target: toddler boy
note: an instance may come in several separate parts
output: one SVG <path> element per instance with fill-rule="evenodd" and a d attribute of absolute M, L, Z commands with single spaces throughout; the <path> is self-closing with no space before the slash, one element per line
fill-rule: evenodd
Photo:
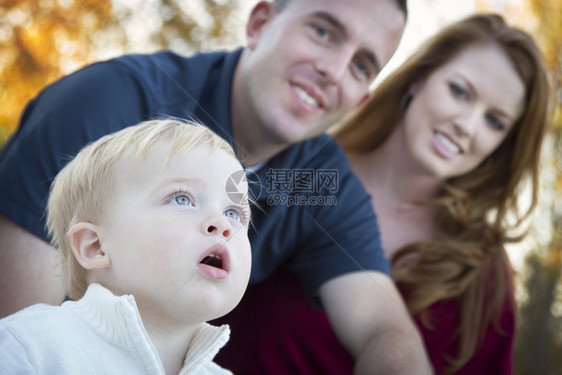
<path fill-rule="evenodd" d="M 34 305 L 0 321 L 0 373 L 101 374 L 218 374 L 231 373 L 212 362 L 213 357 L 229 338 L 229 326 L 214 327 L 204 322 L 225 315 L 238 304 L 247 286 L 251 265 L 250 245 L 247 234 L 250 217 L 246 182 L 226 185 L 230 175 L 244 173 L 229 144 L 205 127 L 181 122 L 172 118 L 145 122 L 106 136 L 87 146 L 57 175 L 49 195 L 47 224 L 52 243 L 59 251 L 63 273 L 66 279 L 71 299 L 60 306 Z"/>

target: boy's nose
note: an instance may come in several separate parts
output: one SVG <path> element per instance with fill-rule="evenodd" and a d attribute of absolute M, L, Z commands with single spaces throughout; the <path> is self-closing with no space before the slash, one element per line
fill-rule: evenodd
<path fill-rule="evenodd" d="M 203 223 L 202 228 L 202 233 L 210 235 L 221 235 L 226 238 L 230 237 L 232 230 L 227 218 L 225 216 L 217 214 L 213 214 Z"/>

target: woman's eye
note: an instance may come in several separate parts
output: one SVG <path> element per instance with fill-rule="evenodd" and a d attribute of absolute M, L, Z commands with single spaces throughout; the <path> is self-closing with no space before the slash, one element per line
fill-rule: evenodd
<path fill-rule="evenodd" d="M 463 88 L 456 84 L 452 83 L 450 83 L 449 86 L 451 92 L 453 96 L 459 99 L 464 100 L 468 99 L 469 98 L 468 94 Z"/>
<path fill-rule="evenodd" d="M 190 197 L 186 195 L 182 194 L 183 195 L 179 195 L 175 196 L 173 200 L 178 204 L 181 205 L 187 206 L 192 205 L 192 202 Z"/>
<path fill-rule="evenodd" d="M 240 220 L 240 214 L 234 209 L 228 209 L 224 211 L 224 215 L 227 217 L 237 221 Z"/>
<path fill-rule="evenodd" d="M 505 129 L 505 128 L 504 124 L 494 115 L 490 114 L 486 116 L 486 120 L 492 129 L 500 131 Z"/>

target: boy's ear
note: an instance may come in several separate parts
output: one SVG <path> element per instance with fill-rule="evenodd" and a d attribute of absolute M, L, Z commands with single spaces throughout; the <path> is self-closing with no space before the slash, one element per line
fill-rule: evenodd
<path fill-rule="evenodd" d="M 261 1 L 255 5 L 251 12 L 249 19 L 246 26 L 247 42 L 247 47 L 250 49 L 254 49 L 260 37 L 263 26 L 275 16 L 276 12 L 275 6 L 271 2 L 267 1 Z"/>
<path fill-rule="evenodd" d="M 100 238 L 100 226 L 91 223 L 81 222 L 71 226 L 68 234 L 71 247 L 76 258 L 80 265 L 86 269 L 90 270 L 94 269 L 109 268 L 111 264 L 109 254 L 105 253 L 102 248 Z"/>

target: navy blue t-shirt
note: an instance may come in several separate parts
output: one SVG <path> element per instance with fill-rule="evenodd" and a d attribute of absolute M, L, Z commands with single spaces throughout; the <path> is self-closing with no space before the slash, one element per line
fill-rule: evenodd
<path fill-rule="evenodd" d="M 50 185 L 56 174 L 83 146 L 107 134 L 149 119 L 168 116 L 200 121 L 235 146 L 232 140 L 231 113 L 232 76 L 242 51 L 198 54 L 188 58 L 169 52 L 146 55 L 130 55 L 88 66 L 47 87 L 26 107 L 18 129 L 0 152 L 0 213 L 43 239 L 47 239 L 45 228 L 45 209 Z M 383 258 L 377 224 L 367 193 L 352 172 L 342 150 L 330 136 L 322 135 L 313 139 L 294 145 L 272 158 L 255 173 L 249 173 L 251 191 L 256 201 L 252 209 L 253 222 L 249 235 L 252 246 L 253 264 L 250 283 L 256 283 L 268 277 L 278 265 L 285 263 L 298 275 L 309 297 L 313 297 L 323 282 L 341 274 L 362 270 L 376 270 L 389 273 L 389 262 Z"/>

